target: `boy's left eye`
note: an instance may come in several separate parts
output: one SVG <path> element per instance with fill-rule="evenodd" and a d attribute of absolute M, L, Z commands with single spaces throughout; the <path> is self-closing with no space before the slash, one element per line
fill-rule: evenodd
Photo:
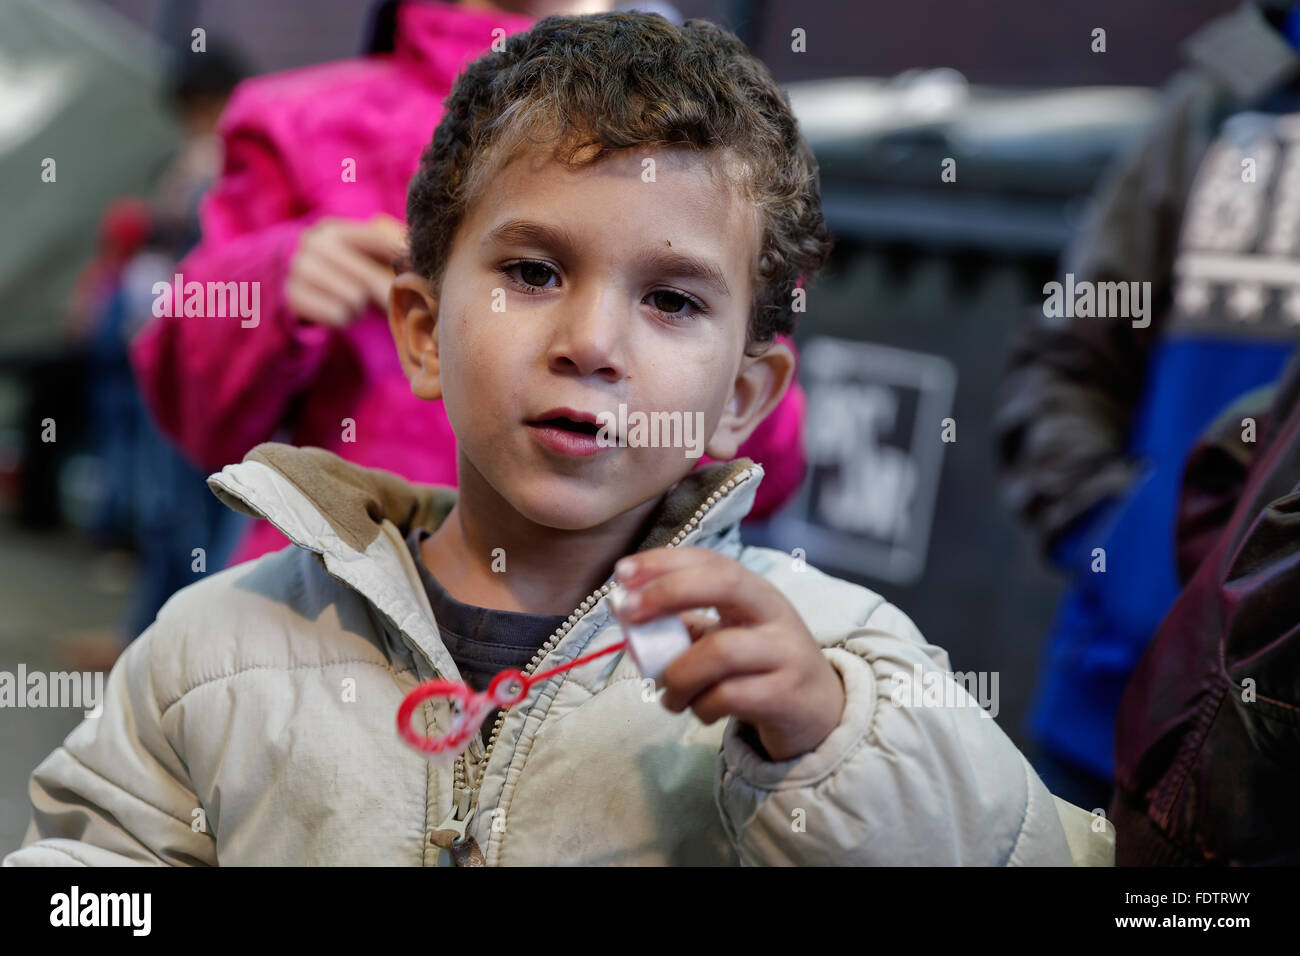
<path fill-rule="evenodd" d="M 533 260 L 522 260 L 501 266 L 498 271 L 511 280 L 515 287 L 526 294 L 535 295 L 555 286 L 548 286 L 550 278 L 558 278 L 556 271 L 546 263 Z M 674 319 L 693 318 L 706 314 L 709 310 L 701 301 L 685 293 L 670 289 L 657 289 L 647 295 L 646 300 L 659 312 Z"/>
<path fill-rule="evenodd" d="M 656 301 L 656 308 L 669 315 L 688 315 L 705 311 L 701 303 L 682 293 L 670 290 L 657 290 L 649 294 L 649 298 Z M 670 304 L 663 306 L 658 304 L 666 301 Z"/>

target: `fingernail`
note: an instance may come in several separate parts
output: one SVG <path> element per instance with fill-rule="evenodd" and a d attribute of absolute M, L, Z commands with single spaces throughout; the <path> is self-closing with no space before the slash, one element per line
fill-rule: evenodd
<path fill-rule="evenodd" d="M 627 591 L 620 600 L 620 604 L 619 609 L 622 614 L 630 614 L 636 611 L 639 607 L 641 603 L 641 597 L 638 591 Z"/>
<path fill-rule="evenodd" d="M 625 557 L 616 562 L 615 569 L 615 579 L 623 581 L 633 576 L 636 568 L 636 560 L 630 557 Z"/>

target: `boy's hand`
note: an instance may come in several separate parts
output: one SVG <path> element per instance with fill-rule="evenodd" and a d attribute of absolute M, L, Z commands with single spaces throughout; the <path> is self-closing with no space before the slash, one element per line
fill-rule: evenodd
<path fill-rule="evenodd" d="M 668 709 L 678 713 L 689 707 L 706 725 L 728 715 L 752 725 L 772 761 L 787 760 L 816 748 L 840 722 L 846 701 L 842 681 L 791 604 L 774 586 L 736 561 L 703 547 L 657 548 L 622 559 L 615 566 L 617 580 L 628 590 L 616 616 L 626 624 L 637 624 L 675 612 L 685 622 L 692 639 L 692 647 L 671 663 L 658 680 L 667 689 L 662 702 Z M 719 621 L 691 609 L 715 607 L 721 616 Z"/>

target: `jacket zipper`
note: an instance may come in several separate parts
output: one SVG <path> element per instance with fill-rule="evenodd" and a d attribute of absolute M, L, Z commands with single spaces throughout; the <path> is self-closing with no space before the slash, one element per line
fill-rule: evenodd
<path fill-rule="evenodd" d="M 477 804 L 483 777 L 506 717 L 506 710 L 502 709 L 497 715 L 483 756 L 479 763 L 471 786 L 465 755 L 458 755 L 455 761 L 452 809 L 438 829 L 455 831 L 459 838 L 451 848 L 454 859 L 459 866 L 476 857 L 481 866 L 482 856 L 476 841 L 465 833 Z M 614 586 L 611 580 L 588 595 L 537 651 L 523 672 L 530 677 L 549 653 Z M 751 472 L 747 469 L 719 486 L 676 532 L 667 547 L 677 547 L 695 529 L 706 514 L 731 491 L 750 477 Z"/>

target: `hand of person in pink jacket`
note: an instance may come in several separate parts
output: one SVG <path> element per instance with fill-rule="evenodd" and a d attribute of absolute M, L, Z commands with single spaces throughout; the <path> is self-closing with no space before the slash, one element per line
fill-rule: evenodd
<path fill-rule="evenodd" d="M 363 222 L 327 216 L 303 231 L 290 263 L 285 289 L 285 304 L 302 320 L 332 326 L 346 325 L 358 318 L 371 306 L 387 307 L 389 287 L 395 275 L 392 262 L 406 255 L 405 227 L 394 217 L 380 213 Z"/>

